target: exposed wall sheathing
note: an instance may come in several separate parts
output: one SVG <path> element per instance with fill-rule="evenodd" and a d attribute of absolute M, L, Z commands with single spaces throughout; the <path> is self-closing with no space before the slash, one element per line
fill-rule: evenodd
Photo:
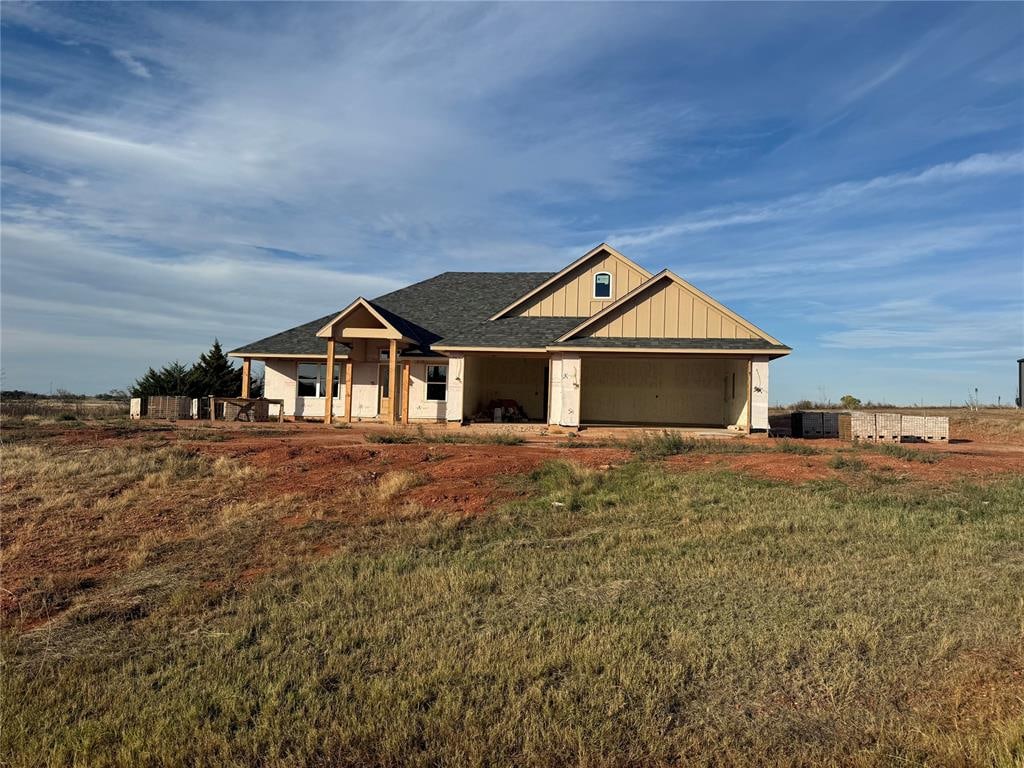
<path fill-rule="evenodd" d="M 581 388 L 581 415 L 583 423 L 637 423 L 718 426 L 734 425 L 745 428 L 747 404 L 747 361 L 743 359 L 685 358 L 633 358 L 625 360 L 595 357 L 583 359 Z"/>
<path fill-rule="evenodd" d="M 466 360 L 467 374 L 464 396 L 464 410 L 466 416 L 471 416 L 486 409 L 491 400 L 507 399 L 514 400 L 522 406 L 530 420 L 543 420 L 547 414 L 547 402 L 545 396 L 545 370 L 550 362 L 545 358 L 528 358 L 468 356 Z"/>

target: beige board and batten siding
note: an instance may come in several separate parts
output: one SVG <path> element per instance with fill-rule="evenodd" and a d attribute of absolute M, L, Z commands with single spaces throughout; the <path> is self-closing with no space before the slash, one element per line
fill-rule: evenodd
<path fill-rule="evenodd" d="M 684 285 L 679 284 L 666 276 L 658 280 L 589 327 L 582 335 L 600 338 L 678 338 L 709 339 L 758 339 L 758 334 Z"/>
<path fill-rule="evenodd" d="M 619 255 L 604 251 L 600 256 L 587 261 L 540 292 L 515 313 L 520 317 L 587 317 L 592 316 L 638 287 L 649 278 L 649 274 Z M 606 271 L 612 276 L 611 296 L 605 300 L 593 298 L 595 275 Z"/>

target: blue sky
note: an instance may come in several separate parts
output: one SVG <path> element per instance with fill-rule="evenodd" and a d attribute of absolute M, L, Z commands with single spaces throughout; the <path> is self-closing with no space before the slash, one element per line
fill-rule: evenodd
<path fill-rule="evenodd" d="M 555 270 L 603 240 L 654 271 L 667 266 L 796 349 L 772 368 L 772 402 L 853 394 L 895 402 L 962 403 L 975 386 L 984 401 L 1015 396 L 1015 361 L 1024 351 L 1024 4 L 631 4 L 345 4 L 2 4 L 2 387 L 96 392 L 127 385 L 149 365 L 195 358 L 216 337 L 233 347 L 444 270 Z"/>

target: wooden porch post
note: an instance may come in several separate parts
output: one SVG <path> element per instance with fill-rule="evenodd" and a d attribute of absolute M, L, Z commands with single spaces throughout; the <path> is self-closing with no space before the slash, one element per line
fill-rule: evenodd
<path fill-rule="evenodd" d="M 334 395 L 333 378 L 333 373 L 335 365 L 335 341 L 333 336 L 327 340 L 327 359 L 325 377 L 325 383 L 327 391 L 325 397 L 325 409 L 324 424 L 331 424 L 333 419 L 333 399 Z"/>
<path fill-rule="evenodd" d="M 748 359 L 747 364 L 746 381 L 747 379 L 746 396 L 747 405 L 746 412 L 746 432 L 749 436 L 752 431 L 752 359 Z"/>
<path fill-rule="evenodd" d="M 241 396 L 244 400 L 250 398 L 251 366 L 251 358 L 245 357 L 247 358 L 243 358 L 242 371 L 242 377 Z"/>
<path fill-rule="evenodd" d="M 353 365 L 351 358 L 346 360 L 345 369 L 345 418 L 347 423 L 352 422 L 352 387 Z"/>
<path fill-rule="evenodd" d="M 391 423 L 396 423 L 397 419 L 395 395 L 396 389 L 397 363 L 397 341 L 391 338 L 389 348 L 389 371 L 388 390 L 389 406 L 390 410 L 389 419 Z"/>
<path fill-rule="evenodd" d="M 409 422 L 409 404 L 410 382 L 410 370 L 411 364 L 407 360 L 402 367 L 402 376 L 403 380 L 402 387 L 402 396 L 401 419 L 403 424 L 407 425 Z"/>

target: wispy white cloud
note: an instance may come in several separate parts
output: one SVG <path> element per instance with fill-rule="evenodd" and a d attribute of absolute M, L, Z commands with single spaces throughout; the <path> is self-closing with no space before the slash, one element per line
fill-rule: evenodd
<path fill-rule="evenodd" d="M 674 266 L 800 349 L 858 354 L 873 328 L 883 335 L 900 324 L 853 317 L 834 322 L 818 310 L 877 304 L 926 283 L 930 302 L 965 276 L 952 262 L 973 257 L 1015 275 L 1011 254 L 1021 244 L 1019 202 L 1007 188 L 1021 173 L 1020 114 L 1014 58 L 989 53 L 1020 48 L 996 12 L 957 7 L 945 21 L 894 34 L 886 7 L 843 6 L 559 5 L 46 5 L 5 5 L 3 145 L 4 334 L 44 345 L 48 334 L 65 333 L 106 360 L 119 385 L 135 367 L 121 355 L 135 332 L 154 356 L 204 345 L 213 334 L 244 341 L 341 307 L 356 294 L 371 295 L 445 269 L 554 269 L 598 241 L 609 240 L 651 267 Z M 46 356 L 29 356 L 28 343 L 5 345 L 4 370 L 31 378 Z M 1012 279 L 974 276 L 976 290 L 1003 295 Z M 275 251 L 319 255 L 314 259 L 276 258 Z"/>
<path fill-rule="evenodd" d="M 128 69 L 133 74 L 139 77 L 147 79 L 151 78 L 151 73 L 145 64 L 133 56 L 129 51 L 122 49 L 116 49 L 111 51 L 111 55 Z"/>
<path fill-rule="evenodd" d="M 1024 172 L 1024 152 L 979 153 L 957 161 L 941 163 L 916 171 L 884 175 L 865 180 L 846 181 L 813 192 L 796 194 L 765 202 L 710 209 L 650 228 L 629 230 L 613 235 L 614 241 L 622 245 L 646 245 L 662 239 L 678 238 L 711 230 L 794 219 L 835 210 L 867 201 L 877 204 L 870 196 L 906 188 L 949 185 L 991 176 L 1019 175 Z"/>

